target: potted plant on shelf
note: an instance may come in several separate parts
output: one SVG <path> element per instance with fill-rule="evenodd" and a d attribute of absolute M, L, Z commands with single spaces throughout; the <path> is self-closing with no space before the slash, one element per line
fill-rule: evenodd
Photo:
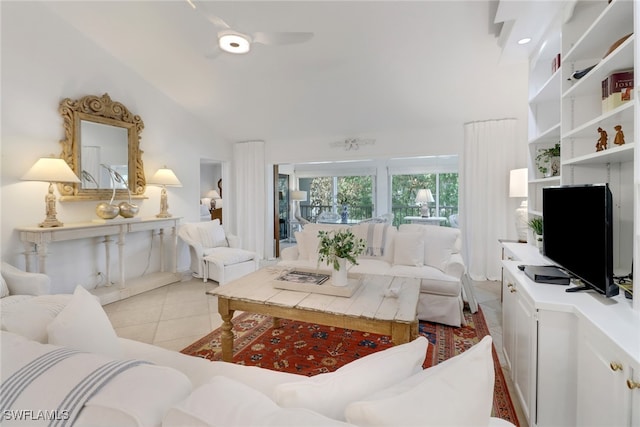
<path fill-rule="evenodd" d="M 532 230 L 535 236 L 536 245 L 541 251 L 542 247 L 542 243 L 543 223 L 543 219 L 539 217 L 534 217 L 527 223 Z"/>
<path fill-rule="evenodd" d="M 560 173 L 560 143 L 557 143 L 552 147 L 539 150 L 535 159 L 537 168 L 544 177 L 558 176 Z"/>
<path fill-rule="evenodd" d="M 355 236 L 350 229 L 341 230 L 319 231 L 318 235 L 319 239 L 319 251 L 318 263 L 324 262 L 333 269 L 332 276 L 332 281 L 334 286 L 346 286 L 348 283 L 346 262 L 348 261 L 354 265 L 358 265 L 356 257 L 364 252 L 366 245 L 364 240 Z"/>

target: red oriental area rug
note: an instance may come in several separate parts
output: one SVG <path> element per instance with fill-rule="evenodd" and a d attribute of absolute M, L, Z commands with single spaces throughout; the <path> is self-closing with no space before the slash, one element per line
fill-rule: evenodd
<path fill-rule="evenodd" d="M 331 372 L 352 361 L 372 353 L 391 347 L 390 337 L 381 335 L 282 319 L 278 328 L 272 328 L 272 317 L 257 314 L 243 313 L 234 318 L 234 363 L 311 376 L 321 373 Z M 464 313 L 468 325 L 458 328 L 427 322 L 420 322 L 419 330 L 430 342 L 423 367 L 428 368 L 465 351 L 490 333 L 481 310 L 472 315 L 466 306 Z M 502 370 L 494 346 L 493 353 L 495 373 L 493 416 L 507 420 L 517 426 L 519 425 Z M 221 329 L 219 328 L 182 350 L 182 353 L 215 361 L 221 360 Z"/>

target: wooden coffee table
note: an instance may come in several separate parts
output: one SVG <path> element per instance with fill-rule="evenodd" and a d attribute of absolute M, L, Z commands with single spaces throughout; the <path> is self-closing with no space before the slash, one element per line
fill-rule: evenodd
<path fill-rule="evenodd" d="M 232 318 L 236 310 L 274 316 L 274 326 L 277 326 L 277 319 L 281 318 L 386 335 L 390 336 L 395 345 L 409 342 L 418 336 L 417 304 L 419 295 L 420 279 L 387 276 L 369 275 L 360 276 L 362 283 L 356 292 L 349 298 L 305 292 L 277 289 L 272 286 L 272 281 L 283 271 L 275 268 L 264 268 L 212 290 L 206 293 L 218 297 L 218 309 L 223 321 L 221 339 L 223 361 L 232 362 L 233 346 Z M 397 296 L 389 295 L 389 288 L 398 290 Z"/>

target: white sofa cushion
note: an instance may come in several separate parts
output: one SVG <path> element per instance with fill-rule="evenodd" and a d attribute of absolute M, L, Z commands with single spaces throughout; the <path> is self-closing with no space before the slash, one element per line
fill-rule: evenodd
<path fill-rule="evenodd" d="M 118 359 L 122 358 L 123 354 L 118 338 L 112 326 L 97 297 L 91 294 L 81 286 L 77 286 L 70 301 L 47 327 L 49 343 L 82 351 L 101 354 Z"/>
<path fill-rule="evenodd" d="M 463 353 L 383 390 L 372 394 L 363 400 L 350 403 L 345 410 L 345 417 L 348 422 L 361 426 L 406 426 L 410 425 L 431 426 L 485 426 L 489 424 L 492 406 L 494 383 L 494 363 L 492 357 L 492 340 L 490 336 L 486 336 L 477 344 Z"/>
<path fill-rule="evenodd" d="M 366 246 L 365 253 L 358 258 L 366 258 L 370 257 L 376 259 L 384 259 L 391 260 L 394 235 L 396 230 L 393 225 L 386 223 L 362 223 L 352 226 L 351 228 L 355 236 L 362 239 L 366 242 Z"/>
<path fill-rule="evenodd" d="M 223 376 L 212 378 L 210 383 L 202 386 L 197 389 L 186 399 L 168 410 L 162 423 L 162 427 L 180 427 L 189 426 L 193 427 L 261 426 L 295 427 L 304 426 L 345 426 L 346 424 L 329 418 L 309 410 L 301 408 L 282 408 L 263 394 L 244 384 Z"/>
<path fill-rule="evenodd" d="M 443 227 L 431 225 L 413 224 L 401 224 L 399 228 L 399 232 L 422 233 L 424 237 L 424 264 L 437 268 L 443 272 L 446 268 L 447 263 L 450 259 L 452 254 L 459 252 L 460 230 L 449 227 Z"/>
<path fill-rule="evenodd" d="M 35 341 L 43 343 L 47 343 L 48 339 L 47 327 L 68 303 L 73 296 L 69 294 L 59 294 L 55 295 L 40 295 L 36 296 L 26 295 L 13 295 L 0 300 L 1 329 L 18 334 Z"/>
<path fill-rule="evenodd" d="M 396 265 L 405 265 L 419 267 L 424 264 L 424 238 L 422 233 L 398 232 L 395 236 L 393 264 Z"/>
<path fill-rule="evenodd" d="M 221 261 L 226 266 L 248 261 L 254 259 L 256 254 L 253 252 L 237 248 L 219 247 L 211 248 L 204 251 L 205 259 L 209 260 L 213 259 Z"/>
<path fill-rule="evenodd" d="M 89 398 L 73 424 L 76 427 L 90 426 L 95 427 L 129 427 L 156 426 L 160 424 L 166 409 L 186 398 L 192 389 L 191 383 L 182 372 L 166 367 L 143 364 L 123 370 Z M 43 376 L 36 377 L 37 369 L 33 369 L 34 361 L 41 360 L 39 366 L 45 366 L 41 357 L 60 348 L 52 345 L 39 343 L 3 330 L 0 334 L 0 346 L 2 365 L 0 373 L 3 385 L 9 384 L 8 379 L 30 363 L 29 378 L 32 386 L 15 395 L 14 408 L 40 410 L 72 410 L 72 404 L 58 406 L 67 393 L 77 398 L 84 387 L 78 387 L 78 383 L 90 370 L 85 366 L 102 366 L 114 360 L 104 355 L 82 353 L 76 357 L 60 358 L 57 363 L 50 365 Z M 24 420 L 5 420 L 1 425 L 32 425 Z"/>
<path fill-rule="evenodd" d="M 331 418 L 338 419 L 344 419 L 344 410 L 349 403 L 362 398 L 378 390 L 382 390 L 422 370 L 422 365 L 425 359 L 428 342 L 425 337 L 419 337 L 413 341 L 371 354 L 348 364 L 331 373 L 321 374 L 312 377 L 307 380 L 277 385 L 274 390 L 276 403 L 284 407 L 307 408 Z"/>

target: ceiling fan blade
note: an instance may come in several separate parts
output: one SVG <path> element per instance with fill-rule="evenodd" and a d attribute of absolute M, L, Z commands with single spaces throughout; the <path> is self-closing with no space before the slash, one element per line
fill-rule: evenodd
<path fill-rule="evenodd" d="M 209 13 L 204 5 L 205 1 L 191 0 L 186 0 L 195 8 L 208 20 L 216 26 L 221 28 L 230 29 L 231 27 L 221 18 L 213 14 Z"/>
<path fill-rule="evenodd" d="M 312 39 L 315 33 L 307 32 L 257 32 L 252 35 L 252 42 L 268 45 L 283 45 L 303 43 Z"/>

